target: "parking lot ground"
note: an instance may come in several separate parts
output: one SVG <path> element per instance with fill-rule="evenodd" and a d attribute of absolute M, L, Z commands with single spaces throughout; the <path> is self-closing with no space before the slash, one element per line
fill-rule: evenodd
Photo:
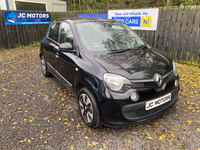
<path fill-rule="evenodd" d="M 46 78 L 42 75 L 39 57 L 39 46 L 6 50 L 0 52 L 0 148 L 5 150 L 10 149 L 14 150 L 25 149 L 45 149 L 49 150 L 62 149 L 86 150 L 95 149 L 99 150 L 106 149 L 116 150 L 117 149 L 123 150 L 136 149 L 181 149 L 200 150 L 200 68 L 183 64 L 177 64 L 180 77 L 180 89 L 178 102 L 168 111 L 163 115 L 149 122 L 143 124 L 127 127 L 109 128 L 104 126 L 94 129 L 88 128 L 83 122 L 78 112 L 78 107 L 76 98 L 54 77 Z"/>

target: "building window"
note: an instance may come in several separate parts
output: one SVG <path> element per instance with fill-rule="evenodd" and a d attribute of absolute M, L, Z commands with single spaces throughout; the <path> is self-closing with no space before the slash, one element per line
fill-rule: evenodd
<path fill-rule="evenodd" d="M 16 10 L 23 11 L 46 11 L 46 4 L 40 3 L 26 2 L 19 1 L 15 1 L 16 6 Z"/>

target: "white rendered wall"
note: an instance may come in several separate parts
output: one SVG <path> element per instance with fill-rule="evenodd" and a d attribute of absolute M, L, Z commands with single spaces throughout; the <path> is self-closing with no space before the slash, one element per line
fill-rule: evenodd
<path fill-rule="evenodd" d="M 28 2 L 35 3 L 39 3 L 46 4 L 46 11 L 58 11 L 58 10 L 63 12 L 66 11 L 66 1 L 54 0 L 8 0 L 9 4 L 10 11 L 11 10 L 16 10 L 15 1 Z M 3 0 L 0 0 L 1 1 Z"/>
<path fill-rule="evenodd" d="M 0 0 L 0 9 L 3 10 L 7 10 L 6 5 L 6 4 L 5 0 Z"/>

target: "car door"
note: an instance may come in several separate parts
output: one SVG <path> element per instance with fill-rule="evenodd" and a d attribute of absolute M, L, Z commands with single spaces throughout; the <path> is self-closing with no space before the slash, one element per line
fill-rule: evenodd
<path fill-rule="evenodd" d="M 77 65 L 76 64 L 76 60 L 78 59 L 77 55 L 73 51 L 69 51 L 63 52 L 64 51 L 59 51 L 59 57 L 57 63 L 57 70 L 62 77 L 63 78 L 65 79 L 65 85 L 72 90 L 73 90 L 73 86 L 74 82 L 78 69 Z M 60 44 L 65 43 L 70 43 L 74 48 L 74 36 L 72 30 L 70 26 L 67 22 L 62 22 L 60 28 L 60 37 L 59 42 Z"/>
<path fill-rule="evenodd" d="M 57 22 L 55 23 L 50 27 L 49 32 L 46 39 L 44 44 L 45 46 L 44 45 L 45 51 L 45 58 L 48 64 L 49 69 L 51 69 L 51 71 L 55 72 L 57 60 L 59 48 L 59 42 L 58 44 L 59 36 L 60 22 Z"/>

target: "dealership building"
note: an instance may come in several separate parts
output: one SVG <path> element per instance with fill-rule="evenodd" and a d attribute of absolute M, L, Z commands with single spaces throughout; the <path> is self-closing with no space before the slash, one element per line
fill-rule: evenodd
<path fill-rule="evenodd" d="M 67 11 L 67 3 L 66 1 L 56 0 L 0 0 L 0 10 L 10 10 L 27 11 L 43 11 L 58 12 L 62 12 Z"/>

